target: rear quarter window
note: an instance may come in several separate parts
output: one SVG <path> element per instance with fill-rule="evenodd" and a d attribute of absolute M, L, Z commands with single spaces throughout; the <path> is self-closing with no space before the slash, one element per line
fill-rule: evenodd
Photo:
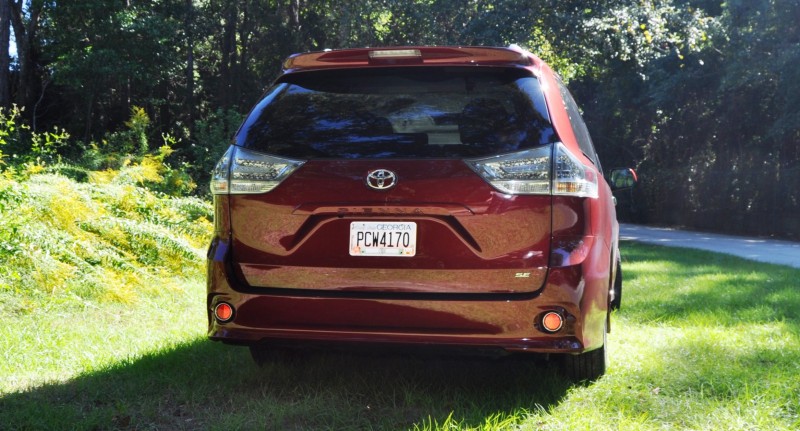
<path fill-rule="evenodd" d="M 524 70 L 509 68 L 436 68 L 424 67 L 302 72 L 285 76 L 270 90 L 249 115 L 237 136 L 237 144 L 259 152 L 300 159 L 331 158 L 454 158 L 477 157 L 516 151 L 554 142 L 555 137 L 538 80 Z"/>

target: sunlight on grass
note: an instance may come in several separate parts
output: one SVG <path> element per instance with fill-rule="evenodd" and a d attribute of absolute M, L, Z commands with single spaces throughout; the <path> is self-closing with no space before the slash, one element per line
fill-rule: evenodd
<path fill-rule="evenodd" d="M 549 415 L 539 416 L 536 420 L 568 429 L 733 429 L 750 430 L 796 429 L 800 423 L 800 382 L 795 378 L 800 372 L 800 338 L 797 319 L 798 299 L 795 287 L 798 271 L 783 267 L 759 264 L 704 252 L 625 244 L 626 259 L 623 309 L 615 317 L 609 346 L 612 363 L 610 373 L 592 386 L 573 388 L 565 398 Z"/>
<path fill-rule="evenodd" d="M 677 329 L 663 325 L 647 326 L 625 323 L 617 326 L 617 334 L 635 332 L 634 336 L 623 339 L 612 336 L 610 356 L 615 361 L 607 376 L 591 386 L 572 388 L 563 400 L 551 412 L 538 414 L 528 421 L 540 424 L 536 429 L 795 429 L 797 422 L 797 399 L 800 386 L 792 377 L 798 370 L 794 362 L 800 355 L 796 347 L 785 353 L 786 345 L 770 340 L 758 343 L 764 332 L 774 333 L 776 337 L 783 335 L 781 329 L 767 326 L 750 331 L 739 327 L 738 336 L 728 339 L 729 328 L 719 328 L 709 332 L 700 327 Z M 796 343 L 797 339 L 787 339 L 785 344 Z"/>
<path fill-rule="evenodd" d="M 0 364 L 0 394 L 34 388 L 42 385 L 68 381 L 83 373 L 94 371 L 153 351 L 157 351 L 187 340 L 196 339 L 204 335 L 205 317 L 204 303 L 197 300 L 204 295 L 204 285 L 195 280 L 186 282 L 188 289 L 182 294 L 164 295 L 160 298 L 137 301 L 134 305 L 108 304 L 99 307 L 88 304 L 84 307 L 37 307 L 37 311 L 19 317 L 11 324 L 5 324 L 0 327 Z"/>

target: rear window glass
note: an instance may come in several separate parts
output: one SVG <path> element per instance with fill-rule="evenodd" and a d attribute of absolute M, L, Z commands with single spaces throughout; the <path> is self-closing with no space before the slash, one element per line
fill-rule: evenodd
<path fill-rule="evenodd" d="M 237 144 L 260 152 L 300 159 L 331 158 L 452 158 L 477 157 L 516 151 L 554 142 L 555 138 L 538 80 L 523 70 L 507 68 L 424 68 L 346 70 L 306 72 L 287 76 L 268 92 L 251 113 L 237 135 Z"/>

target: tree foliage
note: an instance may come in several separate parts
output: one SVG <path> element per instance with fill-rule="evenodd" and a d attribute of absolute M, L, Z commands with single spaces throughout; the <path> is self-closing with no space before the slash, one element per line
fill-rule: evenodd
<path fill-rule="evenodd" d="M 59 3 L 53 0 L 0 0 L 0 26 L 13 30 L 17 58 L 0 72 L 1 104 L 17 103 L 33 132 L 64 129 L 79 144 L 59 146 L 60 155 L 77 161 L 92 148 L 140 139 L 129 151 L 144 153 L 149 143 L 170 135 L 173 160 L 179 160 L 201 184 L 243 115 L 275 77 L 283 60 L 291 53 L 330 48 L 422 44 L 453 45 L 507 45 L 514 42 L 538 54 L 562 74 L 584 109 L 593 137 L 606 166 L 634 166 L 640 170 L 643 185 L 630 196 L 621 196 L 620 213 L 631 220 L 800 238 L 800 144 L 800 0 L 773 0 L 559 0 L 241 0 L 91 0 Z M 138 108 L 149 123 L 136 133 L 129 122 Z"/>
<path fill-rule="evenodd" d="M 799 121 L 797 77 L 800 58 L 799 2 L 746 1 L 725 3 L 715 17 L 691 4 L 655 4 L 642 13 L 643 2 L 627 8 L 632 12 L 628 21 L 642 30 L 628 46 L 627 58 L 621 56 L 586 85 L 594 90 L 588 97 L 594 103 L 590 117 L 603 139 L 611 138 L 612 154 L 625 157 L 613 160 L 618 163 L 636 163 L 643 175 L 644 183 L 635 206 L 637 220 L 740 233 L 800 237 L 800 226 L 795 215 L 800 207 L 800 159 L 798 155 Z M 645 29 L 654 28 L 654 14 L 662 22 L 673 22 L 661 36 L 645 34 Z M 609 21 L 593 21 L 608 29 Z M 646 47 L 651 39 L 656 46 L 653 50 Z M 602 108 L 611 106 L 620 110 L 609 111 Z"/>

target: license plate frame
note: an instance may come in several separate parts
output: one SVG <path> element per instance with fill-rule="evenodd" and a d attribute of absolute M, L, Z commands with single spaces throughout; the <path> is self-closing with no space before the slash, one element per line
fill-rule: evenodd
<path fill-rule="evenodd" d="M 406 221 L 354 221 L 350 222 L 349 247 L 350 256 L 365 257 L 415 257 L 417 249 L 417 223 Z"/>

